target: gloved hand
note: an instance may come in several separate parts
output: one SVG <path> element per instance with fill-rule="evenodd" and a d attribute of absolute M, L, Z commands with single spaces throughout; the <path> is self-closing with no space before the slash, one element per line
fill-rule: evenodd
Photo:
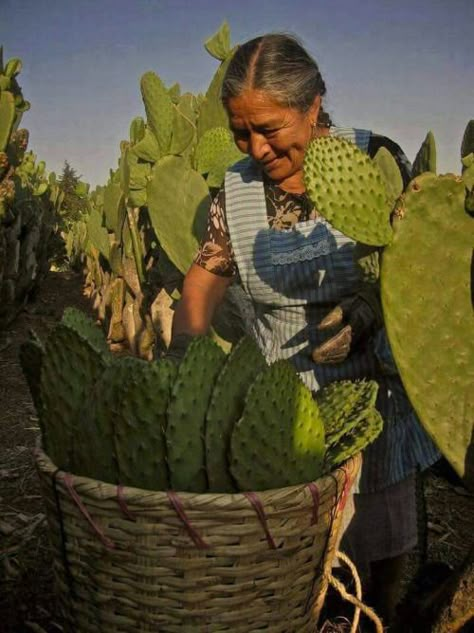
<path fill-rule="evenodd" d="M 164 358 L 173 361 L 171 362 L 179 363 L 183 358 L 190 343 L 196 337 L 193 335 L 184 333 L 173 336 Z"/>
<path fill-rule="evenodd" d="M 317 330 L 324 331 L 340 327 L 336 334 L 312 350 L 312 357 L 315 362 L 321 364 L 335 364 L 346 360 L 349 355 L 362 340 L 369 337 L 376 329 L 382 326 L 383 320 L 378 288 L 376 284 L 365 284 L 358 293 L 341 301 L 317 326 Z"/>

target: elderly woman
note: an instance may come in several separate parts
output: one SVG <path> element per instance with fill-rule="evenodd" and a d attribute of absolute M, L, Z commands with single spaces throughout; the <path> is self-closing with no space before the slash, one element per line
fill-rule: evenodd
<path fill-rule="evenodd" d="M 175 313 L 170 354 L 179 356 L 192 336 L 206 333 L 226 289 L 237 277 L 253 305 L 255 316 L 251 331 L 269 362 L 282 358 L 289 359 L 312 392 L 335 380 L 371 377 L 379 382 L 378 406 L 386 425 L 381 437 L 366 451 L 354 516 L 344 535 L 343 547 L 355 560 L 361 572 L 371 579 L 375 604 L 382 616 L 392 617 L 404 558 L 417 542 L 414 472 L 433 463 L 438 455 L 416 420 L 389 357 L 379 358 L 386 350 L 377 299 L 359 291 L 358 275 L 353 263 L 354 242 L 321 217 L 305 193 L 302 168 L 305 151 L 312 138 L 329 135 L 342 136 L 372 156 L 383 145 L 394 155 L 406 185 L 409 178 L 409 164 L 400 148 L 390 140 L 365 130 L 333 127 L 322 105 L 326 89 L 317 65 L 295 38 L 272 33 L 252 40 L 239 47 L 228 68 L 223 85 L 222 98 L 237 147 L 250 156 L 229 169 L 224 184 L 210 207 L 208 227 L 201 248 L 185 279 L 182 296 Z M 318 325 L 330 313 L 330 325 L 336 320 L 340 300 L 345 300 L 348 327 L 331 337 Z"/>

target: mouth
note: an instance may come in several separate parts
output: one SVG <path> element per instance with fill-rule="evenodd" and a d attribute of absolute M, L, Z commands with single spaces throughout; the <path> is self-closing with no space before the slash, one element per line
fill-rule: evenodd
<path fill-rule="evenodd" d="M 277 163 L 278 159 L 276 156 L 275 158 L 269 161 L 263 163 L 263 167 L 266 169 L 272 168 L 276 163 Z"/>

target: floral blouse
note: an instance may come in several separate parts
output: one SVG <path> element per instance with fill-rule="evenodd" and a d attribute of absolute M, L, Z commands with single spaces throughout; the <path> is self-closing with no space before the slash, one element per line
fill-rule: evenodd
<path fill-rule="evenodd" d="M 200 248 L 194 262 L 208 271 L 221 276 L 230 277 L 236 275 L 237 269 L 226 219 L 225 202 L 225 192 L 223 186 L 214 199 L 210 207 L 206 232 L 201 242 Z M 297 194 L 286 192 L 264 175 L 264 187 L 265 191 L 268 223 L 270 228 L 277 230 L 289 229 L 296 223 L 318 218 L 318 213 L 306 193 Z M 369 156 L 373 158 L 380 147 L 384 147 L 389 150 L 399 166 L 405 188 L 410 179 L 410 163 L 399 146 L 388 138 L 380 135 L 372 134 L 369 142 L 368 151 Z"/>

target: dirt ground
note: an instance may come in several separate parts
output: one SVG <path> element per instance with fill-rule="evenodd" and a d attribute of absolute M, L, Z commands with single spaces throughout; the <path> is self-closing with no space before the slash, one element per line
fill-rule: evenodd
<path fill-rule="evenodd" d="M 36 415 L 18 360 L 19 345 L 26 339 L 31 327 L 43 340 L 51 328 L 60 318 L 65 307 L 75 306 L 92 315 L 88 299 L 83 294 L 81 275 L 74 273 L 49 273 L 36 299 L 22 313 L 8 330 L 0 334 L 0 633 L 56 633 L 62 629 L 59 615 L 56 609 L 47 527 L 31 450 L 37 441 L 39 433 Z M 473 541 L 474 527 L 474 495 L 469 494 L 455 479 L 449 480 L 432 470 L 426 477 L 425 490 L 428 524 L 428 560 L 445 562 L 454 567 L 463 559 Z M 409 581 L 415 569 L 417 557 L 415 553 L 405 581 Z"/>

